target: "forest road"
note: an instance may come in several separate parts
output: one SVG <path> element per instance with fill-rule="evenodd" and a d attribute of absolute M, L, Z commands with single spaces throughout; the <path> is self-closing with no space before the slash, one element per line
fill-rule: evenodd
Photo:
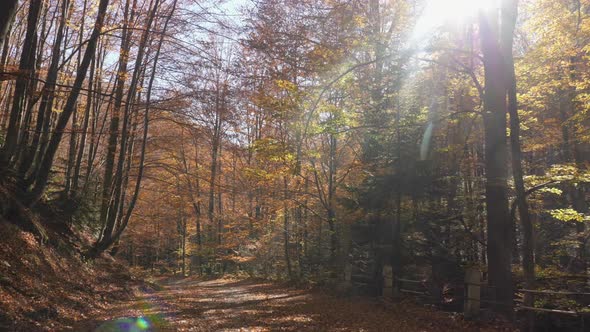
<path fill-rule="evenodd" d="M 206 281 L 192 278 L 161 280 L 161 290 L 146 289 L 139 291 L 135 300 L 121 303 L 109 309 L 102 315 L 82 325 L 88 331 L 281 331 L 481 331 L 494 329 L 483 329 L 461 319 L 408 302 L 384 305 L 372 299 L 360 297 L 337 297 L 319 292 L 292 288 L 268 282 L 249 280 L 219 279 Z"/>

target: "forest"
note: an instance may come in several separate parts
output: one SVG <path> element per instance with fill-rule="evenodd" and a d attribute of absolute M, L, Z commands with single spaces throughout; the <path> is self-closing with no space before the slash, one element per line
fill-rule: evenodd
<path fill-rule="evenodd" d="M 590 181 L 590 0 L 1 0 L 0 5 L 0 331 L 590 331 L 589 209 Z"/>

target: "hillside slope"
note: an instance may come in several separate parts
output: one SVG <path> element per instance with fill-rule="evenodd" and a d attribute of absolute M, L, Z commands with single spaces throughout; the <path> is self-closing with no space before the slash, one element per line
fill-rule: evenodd
<path fill-rule="evenodd" d="M 12 224 L 0 219 L 0 330 L 23 331 L 68 330 L 77 321 L 85 319 L 88 314 L 95 313 L 113 302 L 130 298 L 132 294 L 132 287 L 139 283 L 130 274 L 127 268 L 106 254 L 93 261 L 85 261 L 81 254 L 83 248 L 87 247 L 89 241 L 85 234 L 68 229 L 64 232 L 52 231 L 50 226 L 46 229 L 47 237 L 42 240 L 31 233 L 27 232 Z"/>

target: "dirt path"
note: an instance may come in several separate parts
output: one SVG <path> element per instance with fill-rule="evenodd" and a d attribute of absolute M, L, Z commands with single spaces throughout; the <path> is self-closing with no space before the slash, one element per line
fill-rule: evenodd
<path fill-rule="evenodd" d="M 280 286 L 271 283 L 247 280 L 243 281 L 227 279 L 204 281 L 192 279 L 162 281 L 163 289 L 158 291 L 142 290 L 135 301 L 122 303 L 78 327 L 74 330 L 101 331 L 480 331 L 480 329 L 459 319 L 453 319 L 449 315 L 407 303 L 402 305 L 383 305 L 369 299 L 359 298 L 340 298 L 320 293 Z"/>

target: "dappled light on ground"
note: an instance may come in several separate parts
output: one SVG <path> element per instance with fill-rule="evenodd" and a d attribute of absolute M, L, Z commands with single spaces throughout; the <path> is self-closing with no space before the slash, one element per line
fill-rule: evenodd
<path fill-rule="evenodd" d="M 268 282 L 248 280 L 221 279 L 204 281 L 195 278 L 162 280 L 162 290 L 156 290 L 145 288 L 139 291 L 136 301 L 118 303 L 109 313 L 83 323 L 78 327 L 91 331 L 276 331 L 469 331 L 480 329 L 471 323 L 407 302 L 394 305 L 384 305 L 376 301 L 359 297 L 337 297 L 319 292 L 282 286 Z"/>
<path fill-rule="evenodd" d="M 139 317 L 135 318 L 123 318 L 110 321 L 104 323 L 95 330 L 98 332 L 107 332 L 111 331 L 124 332 L 136 332 L 147 331 L 153 329 L 155 325 L 146 317 Z"/>

